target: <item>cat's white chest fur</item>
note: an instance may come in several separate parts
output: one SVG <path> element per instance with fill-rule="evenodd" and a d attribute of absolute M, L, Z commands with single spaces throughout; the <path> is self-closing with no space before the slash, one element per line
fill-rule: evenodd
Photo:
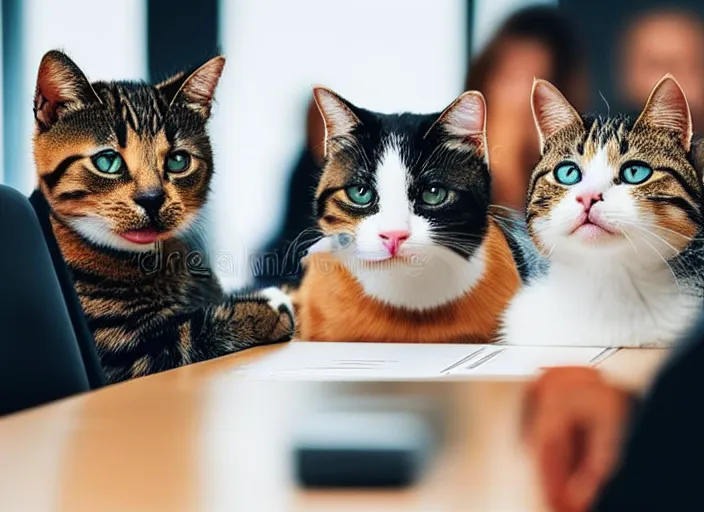
<path fill-rule="evenodd" d="M 519 291 L 505 312 L 500 336 L 502 341 L 509 344 L 566 346 L 644 347 L 669 347 L 679 339 L 693 323 L 699 312 L 702 300 L 685 290 L 684 283 L 677 283 L 668 268 L 647 271 L 618 267 L 605 270 L 596 265 L 579 268 L 571 268 L 554 265 L 546 276 L 539 278 Z"/>

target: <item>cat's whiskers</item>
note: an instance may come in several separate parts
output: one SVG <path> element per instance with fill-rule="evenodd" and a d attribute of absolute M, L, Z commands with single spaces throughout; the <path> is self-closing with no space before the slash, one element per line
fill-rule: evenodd
<path fill-rule="evenodd" d="M 465 252 L 468 250 L 472 251 L 477 249 L 482 245 L 475 243 L 463 243 L 455 241 L 449 240 L 444 240 L 437 243 L 433 245 L 445 247 L 444 248 L 457 250 L 461 252 Z"/>
<path fill-rule="evenodd" d="M 444 237 L 449 238 L 462 239 L 462 238 L 479 240 L 483 239 L 483 235 L 472 233 L 459 232 L 447 231 L 439 231 L 435 225 L 432 231 L 434 237 Z M 458 222 L 456 223 L 448 223 L 444 224 L 445 228 L 454 226 L 462 223 Z"/>
<path fill-rule="evenodd" d="M 671 268 L 675 268 L 681 271 L 682 277 L 689 278 L 696 276 L 701 279 L 701 269 L 690 263 L 685 260 L 679 258 L 681 251 L 678 250 L 662 237 L 640 225 L 637 223 L 632 223 L 632 226 L 648 235 L 652 236 L 658 241 L 662 242 L 668 246 L 676 254 L 668 262 Z"/>
<path fill-rule="evenodd" d="M 688 237 L 674 230 L 669 229 L 652 222 L 638 222 L 634 221 L 629 217 L 622 216 L 617 223 L 621 226 L 631 227 L 638 230 L 644 235 L 652 236 L 657 242 L 662 242 L 675 253 L 675 256 L 666 262 L 672 275 L 679 275 L 679 277 L 689 279 L 695 278 L 704 285 L 704 278 L 701 274 L 701 270 L 691 263 L 679 258 L 681 251 L 677 250 L 674 246 L 662 237 L 647 228 L 651 228 L 660 229 L 673 234 L 678 235 L 690 242 L 697 239 L 697 237 Z M 623 228 L 619 228 L 621 232 L 634 246 L 633 242 Z M 642 240 L 655 250 L 655 246 L 641 235 Z M 676 278 L 678 289 L 680 294 L 685 293 L 677 278 Z M 665 259 L 660 252 L 656 251 L 663 261 Z M 613 215 L 607 220 L 613 220 L 617 217 Z"/>
<path fill-rule="evenodd" d="M 548 258 L 549 259 L 554 251 L 558 244 L 557 241 L 551 248 L 546 256 L 546 258 Z"/>
<path fill-rule="evenodd" d="M 435 244 L 440 244 L 444 245 L 449 244 L 453 244 L 458 247 L 463 247 L 465 246 L 475 248 L 479 247 L 483 241 L 483 237 L 465 234 L 434 233 L 432 237 Z"/>
<path fill-rule="evenodd" d="M 656 254 L 660 257 L 665 264 L 669 270 L 672 276 L 676 286 L 681 294 L 682 292 L 682 287 L 681 287 L 678 279 L 674 270 L 670 264 L 662 255 L 653 244 L 652 244 L 645 238 L 641 238 L 647 245 L 651 247 Z"/>
<path fill-rule="evenodd" d="M 619 230 L 623 236 L 627 239 L 633 248 L 635 253 L 638 254 L 638 250 L 633 241 L 626 231 L 621 227 L 619 227 Z"/>
<path fill-rule="evenodd" d="M 694 236 L 688 236 L 680 232 L 660 225 L 655 222 L 639 220 L 637 223 L 642 226 L 645 226 L 674 234 L 688 241 L 689 242 L 697 240 L 704 240 L 704 237 Z M 630 216 L 614 214 L 608 214 L 603 216 L 605 220 L 610 221 L 614 220 L 617 222 L 627 222 L 634 223 Z"/>
<path fill-rule="evenodd" d="M 628 223 L 629 222 L 624 222 L 625 225 L 629 225 L 637 229 L 638 229 L 647 234 L 662 242 L 675 252 L 677 255 L 680 251 L 676 248 L 670 243 L 662 237 L 653 232 L 649 230 L 645 227 L 634 222 Z"/>
<path fill-rule="evenodd" d="M 688 277 L 692 272 L 697 273 L 697 270 L 693 268 L 683 268 L 682 262 L 678 262 L 675 260 L 668 261 L 654 245 L 643 236 L 640 236 L 641 240 L 651 247 L 667 266 L 672 275 L 676 285 L 680 293 L 684 293 L 683 288 L 678 280 L 677 273 L 673 265 L 676 267 L 685 271 L 685 275 L 680 277 Z M 624 224 L 629 225 L 639 230 L 644 234 L 654 237 L 655 239 L 664 243 L 677 253 L 679 252 L 670 244 L 666 240 L 635 222 L 629 221 L 623 221 Z"/>

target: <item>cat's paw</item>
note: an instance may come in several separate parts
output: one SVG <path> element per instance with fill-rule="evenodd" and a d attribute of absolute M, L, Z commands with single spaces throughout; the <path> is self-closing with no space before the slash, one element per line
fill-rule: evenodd
<path fill-rule="evenodd" d="M 273 309 L 275 313 L 279 315 L 279 320 L 275 335 L 276 341 L 287 341 L 293 336 L 295 325 L 294 306 L 290 296 L 278 288 L 274 287 L 270 287 L 262 290 L 258 293 L 267 300 L 267 304 Z"/>
<path fill-rule="evenodd" d="M 279 312 L 289 311 L 293 315 L 294 307 L 291 298 L 283 291 L 276 287 L 271 287 L 261 290 L 259 293 L 267 299 L 267 303 L 274 311 Z"/>

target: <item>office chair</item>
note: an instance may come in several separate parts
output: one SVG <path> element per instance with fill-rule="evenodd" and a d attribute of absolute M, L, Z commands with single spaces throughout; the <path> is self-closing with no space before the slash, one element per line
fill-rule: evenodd
<path fill-rule="evenodd" d="M 54 400 L 101 387 L 106 383 L 94 346 L 69 274 L 53 235 L 49 219 L 49 206 L 38 191 L 28 199 L 14 189 L 0 185 L 0 415 L 43 404 Z"/>

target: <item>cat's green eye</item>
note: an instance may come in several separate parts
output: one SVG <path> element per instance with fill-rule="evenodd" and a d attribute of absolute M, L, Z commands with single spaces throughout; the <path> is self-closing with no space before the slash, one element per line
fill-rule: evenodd
<path fill-rule="evenodd" d="M 425 189 L 424 189 L 421 195 L 421 198 L 424 203 L 431 206 L 437 206 L 445 202 L 449 195 L 448 190 L 444 188 L 436 186 L 431 186 Z"/>
<path fill-rule="evenodd" d="M 624 183 L 635 185 L 643 183 L 651 177 L 653 173 L 653 169 L 648 165 L 642 162 L 628 162 L 622 166 L 620 173 L 620 178 Z"/>
<path fill-rule="evenodd" d="M 555 167 L 554 174 L 555 180 L 559 183 L 568 186 L 574 185 L 582 180 L 582 172 L 576 164 L 572 162 L 564 162 Z"/>
<path fill-rule="evenodd" d="M 166 158 L 166 168 L 167 172 L 176 174 L 185 172 L 190 166 L 191 158 L 189 154 L 183 151 L 179 151 L 169 154 Z"/>
<path fill-rule="evenodd" d="M 102 173 L 115 175 L 119 173 L 123 170 L 124 162 L 120 154 L 113 150 L 105 150 L 98 153 L 92 157 L 92 162 L 96 169 Z"/>
<path fill-rule="evenodd" d="M 351 201 L 357 205 L 362 206 L 367 206 L 373 202 L 374 196 L 374 192 L 372 188 L 364 185 L 358 186 L 352 186 L 345 189 L 346 194 Z"/>

